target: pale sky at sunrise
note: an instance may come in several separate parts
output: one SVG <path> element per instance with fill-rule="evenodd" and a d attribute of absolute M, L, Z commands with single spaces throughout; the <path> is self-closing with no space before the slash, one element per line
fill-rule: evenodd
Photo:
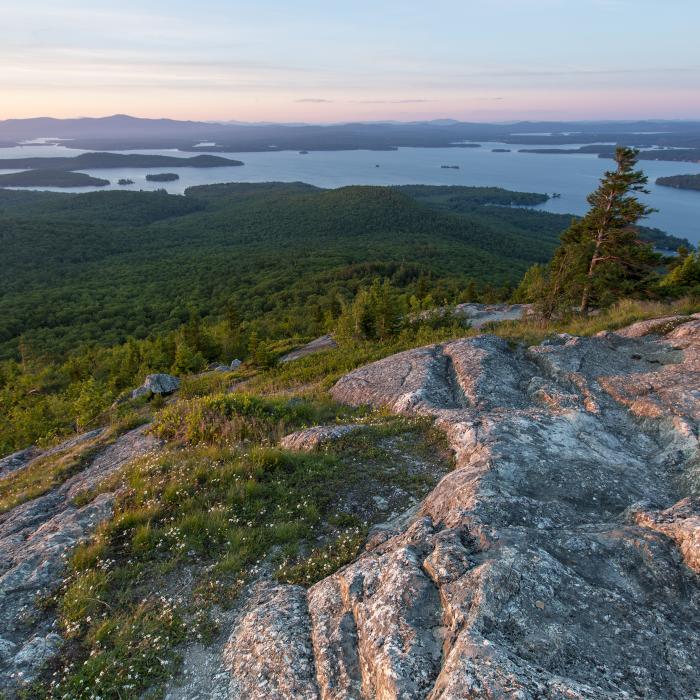
<path fill-rule="evenodd" d="M 354 0 L 345 3 L 328 0 L 198 0 L 106 1 L 0 0 L 0 118 L 43 116 L 101 116 L 114 113 L 173 118 L 327 122 L 354 119 L 416 119 L 449 117 L 468 120 L 635 118 L 700 118 L 700 0 Z"/>

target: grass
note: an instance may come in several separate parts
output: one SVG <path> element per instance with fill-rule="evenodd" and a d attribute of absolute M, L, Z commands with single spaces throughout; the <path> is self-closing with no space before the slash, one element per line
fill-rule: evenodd
<path fill-rule="evenodd" d="M 525 319 L 518 321 L 505 322 L 484 328 L 483 332 L 491 332 L 513 342 L 529 345 L 537 344 L 546 338 L 559 333 L 568 333 L 572 335 L 589 336 L 605 330 L 613 331 L 640 321 L 676 315 L 685 315 L 700 312 L 700 299 L 684 298 L 671 303 L 630 300 L 623 300 L 599 313 L 585 317 L 577 316 L 561 321 L 545 321 L 537 319 Z"/>
<path fill-rule="evenodd" d="M 241 393 L 220 394 L 179 401 L 166 408 L 157 415 L 153 428 L 154 434 L 165 439 L 186 444 L 223 444 L 231 446 L 244 442 L 252 442 L 260 444 L 274 444 L 284 435 L 294 430 L 320 423 L 336 422 L 360 414 L 358 410 L 345 407 L 326 398 L 313 401 L 303 398 L 270 398 Z"/>
<path fill-rule="evenodd" d="M 78 547 L 71 558 L 70 572 L 55 602 L 64 634 L 72 640 L 73 658 L 54 670 L 50 697 L 118 699 L 127 687 L 131 693 L 126 697 L 138 697 L 148 689 L 157 689 L 173 674 L 178 662 L 175 650 L 185 638 L 195 603 L 200 607 L 232 599 L 274 546 L 282 547 L 310 537 L 331 505 L 335 486 L 340 484 L 341 461 L 326 454 L 293 454 L 270 448 L 254 447 L 248 451 L 209 447 L 189 447 L 184 450 L 174 449 L 136 461 L 121 477 L 126 490 L 116 503 L 113 519 L 101 526 L 90 541 Z M 184 570 L 199 571 L 189 591 L 179 577 Z M 177 579 L 178 596 L 159 597 L 155 592 L 173 589 L 173 579 Z M 167 663 L 167 675 L 161 663 L 152 660 L 163 658 Z"/>
<path fill-rule="evenodd" d="M 242 381 L 254 374 L 253 370 L 241 368 L 234 371 L 225 372 L 211 371 L 182 378 L 180 387 L 178 391 L 178 398 L 196 398 L 226 391 L 237 383 Z"/>
<path fill-rule="evenodd" d="M 47 674 L 50 698 L 119 700 L 125 697 L 155 697 L 178 670 L 178 646 L 216 624 L 208 615 L 214 604 L 229 605 L 246 584 L 275 561 L 277 579 L 310 585 L 353 559 L 363 544 L 368 520 L 338 507 L 342 500 L 367 502 L 393 479 L 424 494 L 430 486 L 427 480 L 413 482 L 396 472 L 396 452 L 376 446 L 378 442 L 405 439 L 414 451 L 435 456 L 432 433 L 423 421 L 375 415 L 370 419 L 383 422 L 340 442 L 337 449 L 298 454 L 263 444 L 292 425 L 338 416 L 338 407 L 330 402 L 225 395 L 179 401 L 163 409 L 158 419 L 159 431 L 171 441 L 161 452 L 140 458 L 101 487 L 107 491 L 122 486 L 112 518 L 98 528 L 91 539 L 77 547 L 70 560 L 70 570 L 54 602 L 63 633 L 69 641 L 60 663 Z M 223 419 L 203 435 L 175 429 L 181 420 L 187 425 L 187 410 L 199 417 L 202 406 Z M 230 441 L 232 415 L 263 422 L 264 428 L 243 442 Z"/>
<path fill-rule="evenodd" d="M 293 563 L 288 560 L 283 561 L 276 570 L 275 576 L 280 582 L 299 585 L 310 586 L 330 575 L 345 565 L 350 563 L 356 559 L 366 539 L 366 528 L 359 527 L 343 533 L 333 541 L 322 547 L 313 549 L 309 555 L 301 560 Z"/>

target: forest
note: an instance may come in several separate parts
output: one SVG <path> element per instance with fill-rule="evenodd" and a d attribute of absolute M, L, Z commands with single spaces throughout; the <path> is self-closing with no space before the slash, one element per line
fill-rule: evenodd
<path fill-rule="evenodd" d="M 425 186 L 317 188 L 304 183 L 236 183 L 188 188 L 184 197 L 158 192 L 99 191 L 85 194 L 0 190 L 0 239 L 5 263 L 0 281 L 0 412 L 6 417 L 0 429 L 0 454 L 104 422 L 112 404 L 150 372 L 197 373 L 211 363 L 243 359 L 252 366 L 271 367 L 280 354 L 326 332 L 353 339 L 347 352 L 356 360 L 464 331 L 450 314 L 423 313 L 463 302 L 529 301 L 572 218 L 509 205 L 534 205 L 546 200 L 546 195 L 487 188 Z M 682 247 L 677 285 L 656 290 L 652 283 L 635 289 L 647 299 L 682 292 L 695 279 L 697 263 L 688 243 L 645 228 L 640 237 L 664 249 Z"/>
<path fill-rule="evenodd" d="M 243 320 L 257 322 L 263 335 L 298 335 L 319 331 L 317 320 L 375 277 L 389 278 L 401 290 L 414 290 L 420 277 L 437 298 L 453 300 L 471 279 L 496 299 L 517 282 L 531 263 L 547 261 L 570 218 L 492 205 L 541 201 L 541 195 L 523 195 L 496 189 L 352 187 L 325 191 L 301 184 L 239 185 L 191 187 L 184 197 L 162 193 L 112 191 L 72 195 L 0 191 L 0 225 L 6 268 L 14 271 L 0 279 L 0 356 L 16 358 L 20 341 L 38 355 L 64 356 L 86 341 L 109 345 L 179 328 L 194 307 L 202 317 L 219 318 L 232 303 Z"/>

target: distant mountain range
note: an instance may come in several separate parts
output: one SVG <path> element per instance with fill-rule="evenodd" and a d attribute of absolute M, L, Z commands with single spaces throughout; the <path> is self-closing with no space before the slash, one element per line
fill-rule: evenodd
<path fill-rule="evenodd" d="M 418 122 L 358 122 L 322 125 L 312 124 L 291 124 L 181 121 L 169 119 L 143 119 L 122 114 L 99 118 L 58 119 L 46 117 L 0 121 L 0 146 L 10 146 L 38 139 L 70 140 L 72 146 L 90 150 L 136 150 L 146 148 L 173 148 L 185 151 L 213 151 L 342 150 L 360 149 L 389 150 L 401 147 L 459 147 L 468 142 L 492 141 L 530 145 L 551 145 L 609 143 L 642 147 L 700 149 L 700 121 L 679 121 L 519 122 L 508 124 L 472 123 L 446 119 Z"/>

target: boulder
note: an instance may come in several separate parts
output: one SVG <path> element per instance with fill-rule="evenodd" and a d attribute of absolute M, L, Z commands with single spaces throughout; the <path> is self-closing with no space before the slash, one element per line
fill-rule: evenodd
<path fill-rule="evenodd" d="M 142 386 L 136 389 L 132 393 L 132 398 L 137 398 L 141 396 L 154 394 L 165 395 L 171 394 L 179 388 L 181 382 L 178 378 L 168 374 L 162 373 L 152 374 L 147 376 Z"/>
<path fill-rule="evenodd" d="M 219 363 L 211 363 L 207 368 L 207 372 L 226 372 L 230 371 L 230 367 L 228 365 L 224 365 Z"/>
<path fill-rule="evenodd" d="M 293 351 L 286 354 L 279 359 L 280 364 L 296 360 L 307 356 L 313 354 L 330 350 L 337 348 L 337 344 L 331 335 L 324 335 Z"/>
<path fill-rule="evenodd" d="M 364 428 L 362 424 L 347 424 L 343 425 L 338 425 L 316 426 L 298 431 L 284 436 L 280 441 L 281 448 L 297 451 L 312 451 L 322 446 L 337 440 L 351 433 Z"/>
<path fill-rule="evenodd" d="M 242 365 L 242 361 L 238 359 L 234 359 L 230 364 L 230 370 L 232 370 L 232 371 L 237 369 Z"/>

